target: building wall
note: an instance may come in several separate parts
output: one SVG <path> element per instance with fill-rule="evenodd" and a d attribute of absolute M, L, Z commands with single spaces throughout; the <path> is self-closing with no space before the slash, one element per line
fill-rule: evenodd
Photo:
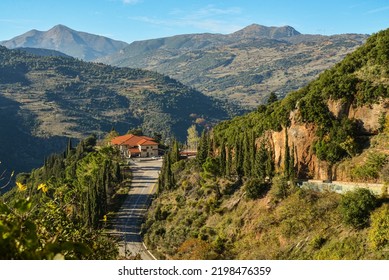
<path fill-rule="evenodd" d="M 149 157 L 158 156 L 158 145 L 151 145 L 147 146 L 141 146 L 141 157 Z"/>

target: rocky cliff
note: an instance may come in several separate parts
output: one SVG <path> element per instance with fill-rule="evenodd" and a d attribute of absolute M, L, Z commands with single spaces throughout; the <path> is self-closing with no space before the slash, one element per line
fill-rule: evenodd
<path fill-rule="evenodd" d="M 285 131 L 287 129 L 289 150 L 294 149 L 295 167 L 299 178 L 309 178 L 321 180 L 350 180 L 350 175 L 343 172 L 337 172 L 338 165 L 331 165 L 324 161 L 319 160 L 315 154 L 312 147 L 313 143 L 318 140 L 317 131 L 317 126 L 313 124 L 302 122 L 298 108 L 290 113 L 290 126 L 279 131 L 267 131 L 261 139 L 266 138 L 274 153 L 274 159 L 276 168 L 281 169 L 284 161 L 286 145 L 286 135 Z M 329 100 L 326 105 L 335 118 L 346 117 L 357 122 L 359 126 L 359 137 L 363 142 L 363 138 L 367 140 L 378 133 L 380 124 L 379 123 L 380 116 L 389 114 L 389 101 L 386 99 L 381 99 L 378 103 L 356 107 L 349 103 L 338 100 Z"/>

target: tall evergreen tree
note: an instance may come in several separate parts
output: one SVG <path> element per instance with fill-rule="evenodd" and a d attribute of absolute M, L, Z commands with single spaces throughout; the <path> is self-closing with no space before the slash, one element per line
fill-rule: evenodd
<path fill-rule="evenodd" d="M 251 166 L 250 167 L 249 150 L 249 138 L 247 134 L 247 132 L 246 131 L 243 135 L 243 141 L 242 139 L 243 146 L 242 150 L 243 154 L 243 172 L 244 176 L 249 177 L 250 170 Z"/>
<path fill-rule="evenodd" d="M 208 139 L 209 139 L 207 134 L 208 134 L 204 129 L 203 131 L 200 140 L 199 146 L 197 154 L 197 159 L 201 165 L 205 162 L 207 157 L 208 157 L 209 145 Z"/>
<path fill-rule="evenodd" d="M 68 138 L 67 145 L 65 153 L 65 156 L 66 158 L 70 156 L 73 150 L 72 143 L 72 142 L 71 138 Z"/>
<path fill-rule="evenodd" d="M 274 177 L 275 165 L 273 157 L 273 151 L 270 149 L 269 148 L 266 164 L 266 175 L 270 178 Z"/>
<path fill-rule="evenodd" d="M 170 155 L 170 163 L 173 164 L 176 162 L 178 162 L 180 160 L 179 145 L 178 141 L 175 139 L 174 138 L 171 149 L 170 150 L 169 157 Z"/>
<path fill-rule="evenodd" d="M 271 92 L 268 98 L 267 103 L 269 105 L 277 101 L 278 99 L 276 94 L 274 93 L 276 92 Z"/>
<path fill-rule="evenodd" d="M 174 183 L 174 179 L 173 174 L 171 170 L 171 163 L 170 158 L 168 155 L 166 158 L 166 165 L 164 169 L 164 181 L 163 183 L 164 189 L 173 189 Z"/>
<path fill-rule="evenodd" d="M 226 174 L 227 158 L 226 151 L 226 147 L 224 142 L 224 140 L 220 146 L 220 155 L 219 162 L 220 174 L 223 176 L 227 175 Z"/>
<path fill-rule="evenodd" d="M 252 131 L 252 133 L 250 135 L 250 147 L 249 145 L 250 151 L 250 163 L 251 165 L 250 176 L 253 176 L 254 174 L 255 161 L 256 153 L 256 146 L 255 142 L 256 140 L 254 131 Z"/>
<path fill-rule="evenodd" d="M 289 170 L 289 176 L 290 180 L 294 180 L 296 176 L 295 165 L 295 148 L 293 144 L 291 153 L 290 157 Z"/>
<path fill-rule="evenodd" d="M 290 176 L 290 157 L 290 153 L 288 141 L 288 135 L 287 128 L 285 128 L 285 145 L 284 162 L 284 174 L 286 178 L 289 178 Z"/>
<path fill-rule="evenodd" d="M 235 141 L 235 155 L 234 160 L 235 170 L 236 174 L 240 177 L 243 176 L 243 158 L 242 143 L 238 136 L 236 143 Z"/>
<path fill-rule="evenodd" d="M 255 169 L 254 167 L 255 173 L 255 177 L 264 180 L 268 174 L 267 169 L 268 156 L 268 152 L 265 146 L 265 142 L 261 142 L 260 146 L 256 154 L 255 163 Z"/>
<path fill-rule="evenodd" d="M 229 146 L 226 146 L 226 159 L 225 172 L 225 176 L 227 176 L 227 177 L 231 175 L 231 169 L 232 159 L 231 150 Z"/>
<path fill-rule="evenodd" d="M 215 142 L 214 144 L 214 139 L 212 138 L 211 137 L 210 133 L 207 133 L 207 137 L 208 147 L 207 156 L 209 157 L 213 157 L 214 155 L 214 148 L 215 148 L 214 146 Z"/>

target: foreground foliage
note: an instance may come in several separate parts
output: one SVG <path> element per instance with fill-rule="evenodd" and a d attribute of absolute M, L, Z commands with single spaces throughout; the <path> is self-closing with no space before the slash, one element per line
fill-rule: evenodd
<path fill-rule="evenodd" d="M 46 159 L 44 166 L 29 173 L 19 174 L 16 179 L 16 185 L 12 190 L 0 197 L 0 245 L 1 251 L 0 258 L 5 259 L 105 259 L 117 258 L 117 249 L 113 240 L 103 234 L 103 228 L 115 186 L 121 182 L 120 166 L 115 161 L 115 150 L 110 148 L 103 148 L 97 151 L 95 147 L 96 140 L 93 136 L 83 140 L 74 150 L 70 141 L 64 154 L 53 155 Z"/>

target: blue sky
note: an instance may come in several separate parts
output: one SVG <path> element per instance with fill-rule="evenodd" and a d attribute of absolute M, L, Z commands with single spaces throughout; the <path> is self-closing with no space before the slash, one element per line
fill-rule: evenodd
<path fill-rule="evenodd" d="M 238 30 L 250 24 L 255 23 L 270 26 L 277 26 L 290 25 L 300 32 L 307 34 L 323 34 L 328 35 L 346 33 L 359 33 L 370 34 L 389 27 L 389 0 L 328 0 L 324 1 L 304 0 L 240 0 L 208 1 L 198 0 L 194 1 L 186 0 L 65 0 L 58 1 L 47 0 L 0 0 L 0 40 L 6 40 L 33 29 L 45 31 L 57 24 L 63 24 L 75 30 L 101 35 L 128 42 L 147 39 L 190 33 L 201 33 L 206 32 L 227 34 Z"/>

